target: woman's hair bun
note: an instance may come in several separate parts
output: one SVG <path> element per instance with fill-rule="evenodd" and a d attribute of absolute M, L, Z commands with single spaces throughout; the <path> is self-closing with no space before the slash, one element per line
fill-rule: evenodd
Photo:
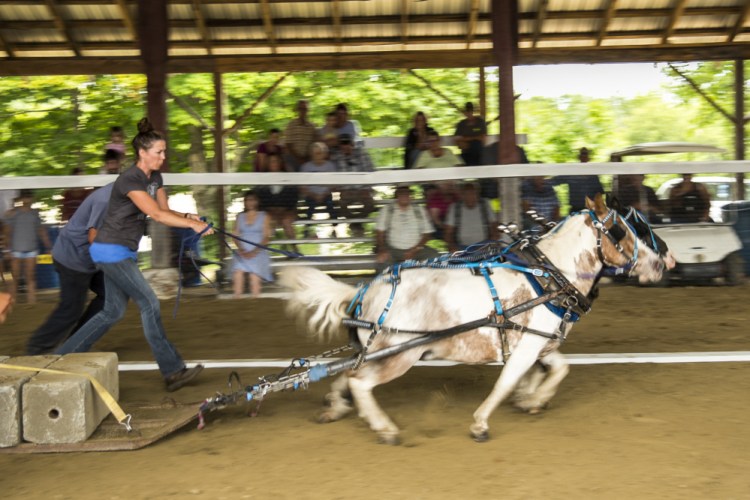
<path fill-rule="evenodd" d="M 146 116 L 139 121 L 137 126 L 138 130 L 139 133 L 144 134 L 154 131 L 154 127 Z"/>

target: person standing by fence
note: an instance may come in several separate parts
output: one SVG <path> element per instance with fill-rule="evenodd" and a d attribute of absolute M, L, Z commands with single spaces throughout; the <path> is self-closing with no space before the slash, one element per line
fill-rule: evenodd
<path fill-rule="evenodd" d="M 16 299 L 19 288 L 19 283 L 22 273 L 26 285 L 27 303 L 32 304 L 36 303 L 36 258 L 39 253 L 39 241 L 41 241 L 47 253 L 51 247 L 47 232 L 42 223 L 38 210 L 31 208 L 34 198 L 31 190 L 22 189 L 18 200 L 22 205 L 9 210 L 6 214 L 4 222 L 5 238 L 11 252 L 11 270 L 13 278 L 11 289 L 12 298 Z"/>

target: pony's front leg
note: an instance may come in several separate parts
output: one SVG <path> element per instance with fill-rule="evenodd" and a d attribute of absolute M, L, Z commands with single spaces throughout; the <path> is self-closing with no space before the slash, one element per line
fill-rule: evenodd
<path fill-rule="evenodd" d="M 347 374 L 343 374 L 331 384 L 331 392 L 328 393 L 325 398 L 327 406 L 318 417 L 319 423 L 327 423 L 336 421 L 340 419 L 350 412 L 353 408 L 351 402 L 351 395 L 349 387 L 349 378 Z"/>
<path fill-rule="evenodd" d="M 492 391 L 474 413 L 474 422 L 470 428 L 472 436 L 477 442 L 484 442 L 489 438 L 488 429 L 489 429 L 488 420 L 493 411 L 512 393 L 519 381 L 528 371 L 538 358 L 541 351 L 547 342 L 546 338 L 531 334 L 525 334 L 506 363 Z"/>
<path fill-rule="evenodd" d="M 532 414 L 539 413 L 556 393 L 560 384 L 569 372 L 569 364 L 563 355 L 558 351 L 553 351 L 540 360 L 547 369 L 546 377 L 542 381 L 535 390 L 522 395 L 517 399 L 515 404 L 519 408 Z"/>

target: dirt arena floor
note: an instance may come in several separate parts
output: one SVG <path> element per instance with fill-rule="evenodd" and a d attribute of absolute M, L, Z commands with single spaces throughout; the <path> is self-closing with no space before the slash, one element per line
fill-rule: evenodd
<path fill-rule="evenodd" d="M 477 445 L 468 436 L 472 413 L 489 391 L 501 368 L 488 366 L 418 367 L 397 381 L 376 390 L 377 398 L 403 431 L 401 446 L 378 445 L 375 436 L 356 415 L 324 426 L 313 421 L 329 383 L 320 381 L 304 392 L 271 394 L 255 418 L 248 417 L 241 405 L 211 414 L 206 429 L 198 431 L 193 423 L 157 443 L 137 451 L 57 454 L 0 455 L 0 495 L 5 499 L 150 499 L 173 498 L 220 499 L 461 499 L 484 498 L 529 499 L 749 499 L 750 492 L 750 363 L 696 363 L 688 364 L 575 365 L 545 413 L 529 417 L 504 404 L 491 418 L 491 441 Z M 750 351 L 750 284 L 735 288 L 722 286 L 657 288 L 605 286 L 593 312 L 575 326 L 564 353 Z M 187 359 L 287 358 L 314 354 L 329 347 L 311 343 L 285 317 L 280 299 L 218 300 L 195 291 L 182 299 L 176 319 L 172 319 L 173 300 L 163 302 L 166 331 Z M 21 355 L 26 338 L 54 306 L 54 294 L 34 306 L 19 305 L 0 331 L 0 354 Z M 133 304 L 126 318 L 97 345 L 97 349 L 118 352 L 122 361 L 152 360 Z M 159 403 L 167 396 L 157 372 L 122 372 L 120 404 Z M 171 396 L 182 403 L 197 402 L 225 388 L 229 369 L 207 370 L 196 382 Z M 244 383 L 276 370 L 242 369 Z"/>

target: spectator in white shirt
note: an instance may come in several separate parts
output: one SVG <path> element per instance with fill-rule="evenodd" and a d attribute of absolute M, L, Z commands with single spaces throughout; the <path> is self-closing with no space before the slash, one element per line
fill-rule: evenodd
<path fill-rule="evenodd" d="M 394 262 L 409 260 L 422 260 L 437 257 L 437 252 L 425 244 L 431 239 L 434 228 L 427 213 L 423 207 L 414 205 L 411 199 L 411 192 L 409 186 L 398 186 L 395 193 L 395 202 L 382 208 L 379 213 L 376 225 L 377 247 L 377 263 L 381 269 Z"/>

